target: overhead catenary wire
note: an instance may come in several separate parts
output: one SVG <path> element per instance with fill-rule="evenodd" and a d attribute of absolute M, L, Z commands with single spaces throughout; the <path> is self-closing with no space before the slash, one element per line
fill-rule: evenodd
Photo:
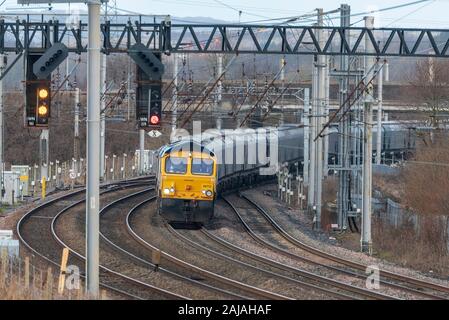
<path fill-rule="evenodd" d="M 339 19 L 343 17 L 354 17 L 370 15 L 376 13 L 384 12 L 389 11 L 400 9 L 406 7 L 416 5 L 425 2 L 434 1 L 432 0 L 416 0 L 418 1 L 413 1 L 405 3 L 398 5 L 372 10 L 365 11 L 347 15 L 348 16 L 342 16 L 340 15 L 331 17 L 329 16 L 328 20 L 334 20 Z M 296 21 L 305 22 L 311 22 L 315 24 L 316 20 L 302 20 L 303 18 L 316 17 L 317 15 L 316 13 L 314 14 L 299 16 L 282 17 L 263 20 L 259 20 L 243 22 L 248 24 L 251 23 L 255 23 L 275 21 L 283 20 L 289 23 Z M 336 8 L 335 12 L 340 12 Z M 323 14 L 329 14 L 328 12 Z"/>
<path fill-rule="evenodd" d="M 183 128 L 191 118 L 200 108 L 203 104 L 206 99 L 210 94 L 226 73 L 235 60 L 237 56 L 236 54 L 228 63 L 219 76 L 213 84 L 207 91 L 204 96 L 194 109 L 190 116 L 186 118 L 182 124 L 181 123 L 181 128 Z M 183 115 L 187 110 L 188 109 L 184 110 Z"/>
<path fill-rule="evenodd" d="M 247 15 L 253 16 L 261 18 L 267 18 L 269 17 L 261 15 L 250 13 L 249 12 L 238 9 L 230 5 L 225 3 L 225 2 L 218 0 L 212 0 L 215 2 L 221 4 L 221 5 L 237 12 L 238 12 L 240 16 L 243 13 Z"/>
<path fill-rule="evenodd" d="M 241 127 L 247 122 L 249 118 L 253 113 L 258 106 L 258 105 L 266 95 L 271 87 L 272 87 L 277 78 L 280 76 L 286 65 L 285 63 L 284 63 L 278 72 L 274 77 L 270 83 L 266 88 L 262 95 L 259 97 L 257 101 L 254 105 L 249 111 L 243 120 L 240 124 L 239 127 Z"/>
<path fill-rule="evenodd" d="M 363 77 L 360 81 L 348 96 L 348 97 L 323 127 L 319 133 L 314 139 L 315 142 L 330 125 L 336 118 L 341 110 L 342 112 L 339 118 L 340 119 L 346 115 L 354 104 L 360 99 L 363 95 L 364 90 L 375 80 L 380 69 L 384 68 L 385 62 L 383 63 L 378 70 L 374 70 L 372 78 L 365 84 L 366 77 Z M 355 99 L 351 104 L 351 99 L 357 92 L 361 92 L 358 96 L 357 95 Z M 376 69 L 374 64 L 366 74 L 370 74 L 373 69 Z"/>

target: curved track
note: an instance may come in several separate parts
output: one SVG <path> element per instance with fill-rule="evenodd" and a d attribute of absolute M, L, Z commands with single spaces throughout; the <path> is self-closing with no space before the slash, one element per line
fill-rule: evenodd
<path fill-rule="evenodd" d="M 282 248 L 258 236 L 251 228 L 250 224 L 246 222 L 242 216 L 229 200 L 225 199 L 235 212 L 247 231 L 255 240 L 294 259 L 306 261 L 313 264 L 356 277 L 367 277 L 364 274 L 367 266 L 320 250 L 312 247 L 295 238 L 282 228 L 268 212 L 267 210 L 247 196 L 240 194 L 241 198 L 248 204 L 255 208 L 263 219 L 266 227 L 275 232 L 286 241 L 290 244 L 310 255 L 317 257 L 321 260 L 307 258 L 293 253 Z M 381 278 L 380 283 L 395 289 L 407 292 L 417 296 L 433 299 L 448 299 L 449 288 L 441 285 L 384 270 L 380 270 L 380 274 Z M 333 262 L 341 267 L 330 266 L 329 263 L 323 263 L 322 261 Z"/>
<path fill-rule="evenodd" d="M 134 216 L 137 214 L 138 210 L 131 210 L 126 217 L 127 230 L 131 236 L 150 252 L 160 251 L 162 259 L 179 268 L 187 270 L 193 274 L 197 274 L 204 278 L 208 279 L 227 287 L 234 291 L 236 290 L 243 295 L 252 299 L 259 299 L 288 300 L 292 299 L 290 297 L 253 286 L 240 281 L 229 278 L 197 266 L 177 257 L 170 253 L 161 250 L 145 239 L 145 237 L 135 230 L 134 224 L 132 221 Z M 149 199 L 139 204 L 142 206 L 146 203 L 153 201 L 153 199 Z"/>
<path fill-rule="evenodd" d="M 55 217 L 84 204 L 85 200 L 85 188 L 77 191 L 55 198 L 46 202 L 26 213 L 20 220 L 17 225 L 17 232 L 19 239 L 35 256 L 44 260 L 59 268 L 60 253 L 64 246 L 63 244 L 54 232 L 52 222 Z M 147 284 L 126 275 L 101 266 L 101 286 L 117 293 L 118 295 L 133 299 L 187 299 L 187 298 Z M 137 179 L 102 186 L 101 196 L 106 194 L 133 187 L 146 186 L 151 182 L 147 179 Z M 85 260 L 84 255 L 71 255 L 69 259 L 69 264 L 84 266 Z M 81 275 L 84 278 L 83 272 Z"/>
<path fill-rule="evenodd" d="M 119 296 L 136 299 L 296 299 L 287 288 L 285 294 L 279 285 L 284 283 L 310 292 L 310 296 L 317 294 L 323 297 L 341 299 L 397 299 L 395 295 L 374 291 L 330 277 L 328 273 L 339 273 L 360 281 L 366 278 L 365 265 L 330 254 L 307 245 L 291 235 L 260 205 L 245 195 L 224 197 L 224 200 L 234 212 L 249 235 L 259 244 L 288 258 L 315 266 L 311 271 L 285 264 L 244 249 L 215 235 L 204 228 L 196 231 L 178 230 L 165 223 L 158 226 L 165 229 L 165 236 L 169 235 L 198 254 L 204 260 L 212 259 L 248 273 L 259 274 L 264 278 L 276 282 L 278 286 L 262 288 L 249 279 L 223 275 L 191 261 L 181 259 L 171 252 L 165 251 L 136 230 L 133 218 L 155 199 L 153 181 L 145 177 L 101 186 L 101 197 L 110 198 L 101 210 L 101 243 L 102 249 L 101 286 L 115 292 Z M 72 222 L 83 219 L 85 200 L 85 189 L 81 189 L 47 201 L 26 213 L 17 224 L 17 232 L 19 239 L 35 256 L 58 267 L 62 248 L 67 247 L 70 251 L 69 263 L 84 267 L 86 257 L 81 253 L 84 249 L 79 231 L 71 240 L 64 239 L 68 236 L 58 230 L 61 220 L 71 216 Z M 432 299 L 447 299 L 449 288 L 441 285 L 381 270 L 381 283 L 394 290 Z M 151 256 L 158 251 L 164 264 L 156 273 Z M 325 276 L 318 273 L 326 268 Z M 280 239 L 289 245 L 282 245 Z M 297 249 L 306 254 L 298 254 Z"/>
<path fill-rule="evenodd" d="M 141 264 L 147 269 L 153 270 L 156 266 L 151 262 L 151 257 L 146 250 L 138 249 L 142 246 L 126 233 L 126 218 L 129 214 L 138 210 L 145 204 L 155 200 L 155 196 L 148 197 L 148 190 L 144 190 L 121 198 L 109 204 L 101 210 L 102 222 L 102 230 L 99 235 L 103 241 L 124 256 Z M 194 279 L 190 278 L 188 273 L 184 274 L 160 267 L 159 271 L 170 278 L 166 280 L 176 281 L 176 287 L 170 290 L 192 288 L 184 295 L 187 295 L 195 290 L 197 295 L 191 298 L 199 298 L 244 299 L 248 299 L 246 297 Z M 120 204 L 127 205 L 123 208 L 116 207 Z"/>

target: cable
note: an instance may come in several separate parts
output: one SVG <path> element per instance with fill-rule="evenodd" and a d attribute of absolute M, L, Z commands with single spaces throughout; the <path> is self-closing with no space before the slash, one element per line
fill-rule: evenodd
<path fill-rule="evenodd" d="M 387 27 L 413 14 L 427 6 L 431 5 L 431 4 L 435 3 L 436 0 L 433 0 L 426 3 L 422 6 L 416 9 L 415 9 L 409 13 L 393 21 L 385 26 L 386 27 Z"/>
<path fill-rule="evenodd" d="M 223 6 L 224 6 L 239 13 L 240 16 L 243 12 L 244 13 L 247 15 L 253 16 L 261 18 L 266 18 L 268 19 L 269 17 L 256 14 L 249 13 L 245 11 L 235 8 L 219 0 L 211 0 L 222 5 Z"/>
<path fill-rule="evenodd" d="M 434 0 L 417 0 L 419 1 L 415 1 L 389 7 L 373 10 L 362 12 L 351 14 L 344 17 L 354 17 L 368 15 L 370 14 L 382 12 L 394 10 L 406 7 L 415 5 L 420 3 L 432 1 L 436 1 Z M 303 17 L 307 17 L 305 15 L 303 16 L 297 17 L 293 16 L 289 17 L 276 18 L 265 20 L 261 20 L 244 22 L 242 22 L 247 24 L 251 23 L 255 23 L 272 21 L 285 20 L 290 23 L 294 21 L 293 19 L 298 20 L 299 20 Z M 337 16 L 333 17 L 329 17 L 330 20 L 339 19 L 342 17 L 340 16 Z M 301 21 L 304 22 L 315 22 L 315 20 L 307 20 L 305 21 Z M 312 14 L 308 16 L 310 17 L 314 17 L 318 15 L 317 14 Z"/>

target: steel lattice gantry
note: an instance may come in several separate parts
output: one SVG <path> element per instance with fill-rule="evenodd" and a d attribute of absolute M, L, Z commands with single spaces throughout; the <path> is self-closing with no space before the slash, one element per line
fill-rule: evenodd
<path fill-rule="evenodd" d="M 380 56 L 449 57 L 449 30 L 441 29 L 383 28 L 378 29 L 330 27 L 228 24 L 207 25 L 203 24 L 174 24 L 164 21 L 160 23 L 146 23 L 138 21 L 125 23 L 113 23 L 109 21 L 101 25 L 103 46 L 102 51 L 107 54 L 117 52 L 126 52 L 133 44 L 141 43 L 153 50 L 168 53 L 210 53 L 251 54 L 301 54 L 344 55 L 363 56 L 368 54 L 364 51 L 364 40 L 367 36 L 374 49 L 369 55 Z M 71 25 L 51 20 L 47 22 L 29 22 L 22 20 L 7 22 L 0 20 L 0 53 L 10 52 L 19 53 L 24 51 L 33 52 L 44 51 L 57 41 L 69 45 L 70 52 L 81 53 L 87 51 L 87 37 L 88 27 L 87 23 L 81 22 L 76 25 Z M 316 34 L 318 29 L 324 29 L 325 39 L 323 46 L 318 43 Z M 351 37 L 350 45 L 346 40 L 345 34 Z"/>

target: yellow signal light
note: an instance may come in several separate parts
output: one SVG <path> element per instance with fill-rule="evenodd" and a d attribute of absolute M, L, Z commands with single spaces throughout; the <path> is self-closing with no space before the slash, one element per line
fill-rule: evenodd
<path fill-rule="evenodd" d="M 39 93 L 39 98 L 44 99 L 48 97 L 49 93 L 47 89 L 39 89 L 38 95 Z"/>
<path fill-rule="evenodd" d="M 40 116 L 44 116 L 48 114 L 48 107 L 43 105 L 38 108 L 38 113 Z"/>

